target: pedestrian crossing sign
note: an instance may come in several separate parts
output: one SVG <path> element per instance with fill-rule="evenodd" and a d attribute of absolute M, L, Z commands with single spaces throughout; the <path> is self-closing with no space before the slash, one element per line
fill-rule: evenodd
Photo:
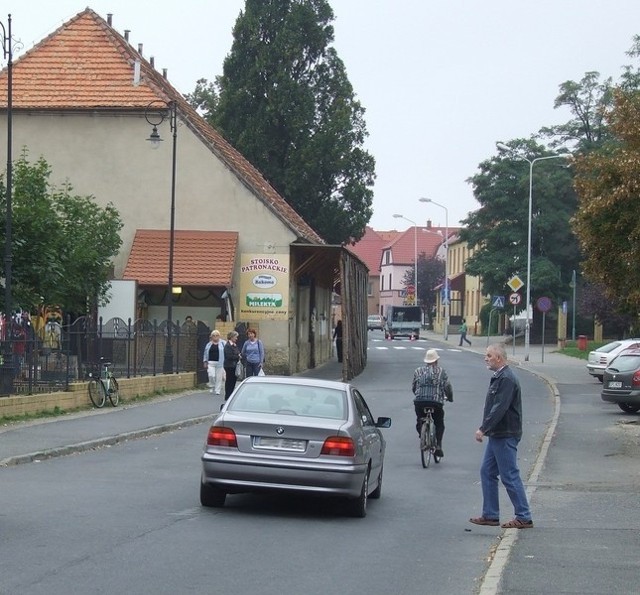
<path fill-rule="evenodd" d="M 492 296 L 492 307 L 495 308 L 504 308 L 505 304 L 505 296 Z"/>

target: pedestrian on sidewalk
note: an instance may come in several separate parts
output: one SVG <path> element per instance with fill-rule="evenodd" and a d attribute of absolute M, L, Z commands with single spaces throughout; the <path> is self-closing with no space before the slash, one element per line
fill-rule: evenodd
<path fill-rule="evenodd" d="M 342 321 L 338 320 L 334 329 L 333 338 L 335 341 L 337 358 L 338 362 L 342 362 L 343 356 L 343 332 Z"/>
<path fill-rule="evenodd" d="M 247 340 L 242 344 L 241 356 L 246 368 L 246 376 L 258 376 L 263 367 L 265 359 L 265 353 L 263 344 L 261 340 L 257 338 L 257 331 L 253 328 L 249 328 L 247 331 Z"/>
<path fill-rule="evenodd" d="M 224 346 L 224 371 L 226 376 L 225 383 L 225 401 L 230 397 L 235 387 L 237 379 L 236 374 L 236 366 L 240 359 L 240 351 L 237 345 L 237 342 L 239 334 L 235 331 L 230 331 L 227 335 L 227 340 Z"/>
<path fill-rule="evenodd" d="M 442 443 L 445 429 L 444 420 L 444 404 L 445 400 L 453 402 L 453 390 L 446 371 L 439 364 L 439 354 L 434 348 L 426 351 L 424 359 L 425 365 L 420 367 L 415 370 L 412 383 L 412 391 L 414 395 L 414 407 L 416 415 L 416 430 L 420 436 L 421 422 L 424 407 L 429 407 L 433 409 L 433 417 L 436 430 L 436 436 L 437 448 L 434 454 L 439 457 L 443 457 Z"/>
<path fill-rule="evenodd" d="M 470 347 L 471 345 L 471 341 L 467 339 L 467 335 L 468 329 L 465 319 L 462 319 L 462 323 L 459 330 L 460 334 L 460 339 L 459 346 L 463 346 L 463 341 L 467 343 Z"/>
<path fill-rule="evenodd" d="M 222 383 L 225 375 L 224 368 L 224 349 L 225 341 L 221 340 L 221 336 L 219 330 L 213 330 L 210 334 L 210 339 L 205 347 L 203 357 L 203 362 L 208 375 L 210 392 L 220 396 L 222 389 Z"/>
<path fill-rule="evenodd" d="M 499 492 L 498 477 L 500 477 L 514 508 L 515 518 L 501 525 L 502 528 L 515 528 L 519 529 L 533 527 L 532 516 L 517 462 L 517 450 L 522 434 L 522 416 L 521 393 L 519 381 L 507 363 L 506 351 L 503 344 L 492 344 L 486 348 L 485 362 L 488 368 L 494 372 L 491 378 L 485 402 L 482 424 L 475 434 L 475 439 L 482 443 L 484 436 L 488 438 L 480 471 L 483 500 L 481 516 L 469 519 L 472 524 L 494 526 L 499 526 Z"/>

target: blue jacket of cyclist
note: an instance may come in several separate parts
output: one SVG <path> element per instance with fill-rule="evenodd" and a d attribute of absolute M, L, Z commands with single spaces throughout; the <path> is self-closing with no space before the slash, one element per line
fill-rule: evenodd
<path fill-rule="evenodd" d="M 435 454 L 440 457 L 444 456 L 442 449 L 442 443 L 445 429 L 444 420 L 444 404 L 445 400 L 453 402 L 453 391 L 451 383 L 445 370 L 439 364 L 439 353 L 434 349 L 430 349 L 425 352 L 424 360 L 425 364 L 415 370 L 412 383 L 412 391 L 414 395 L 414 405 L 416 416 L 416 430 L 420 435 L 421 423 L 424 407 L 430 407 L 434 410 L 432 415 L 435 423 L 438 447 Z"/>

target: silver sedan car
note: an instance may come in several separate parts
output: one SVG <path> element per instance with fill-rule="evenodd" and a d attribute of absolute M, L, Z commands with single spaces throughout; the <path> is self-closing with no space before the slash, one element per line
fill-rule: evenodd
<path fill-rule="evenodd" d="M 201 505 L 209 507 L 223 507 L 227 494 L 261 491 L 305 492 L 322 495 L 345 497 L 350 515 L 358 517 L 366 516 L 368 498 L 379 498 L 381 494 L 385 448 L 385 442 L 380 428 L 390 428 L 391 419 L 383 416 L 375 420 L 359 390 L 347 383 L 295 377 L 264 376 L 246 378 L 225 404 L 209 429 L 202 457 L 202 471 L 200 491 Z"/>

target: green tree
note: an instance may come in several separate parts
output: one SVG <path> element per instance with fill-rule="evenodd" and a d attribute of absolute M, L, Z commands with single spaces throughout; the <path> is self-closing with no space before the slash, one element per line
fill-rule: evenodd
<path fill-rule="evenodd" d="M 207 120 L 211 120 L 214 113 L 215 113 L 218 102 L 218 97 L 215 83 L 209 82 L 206 78 L 201 78 L 196 83 L 196 87 L 193 93 L 184 95 L 189 104 L 194 108 Z"/>
<path fill-rule="evenodd" d="M 497 156 L 483 162 L 479 166 L 480 172 L 469 179 L 480 208 L 468 215 L 460 234 L 461 239 L 475 250 L 466 265 L 466 273 L 482 277 L 484 293 L 502 295 L 508 290 L 506 283 L 515 274 L 526 280 L 527 264 L 529 185 L 530 165 L 525 161 L 517 159 L 518 154 L 525 156 L 530 160 L 550 154 L 544 148 L 531 140 L 518 139 L 507 143 L 511 151 L 501 150 Z M 570 220 L 576 210 L 576 199 L 570 171 L 558 160 L 538 161 L 533 168 L 531 279 L 531 299 L 544 295 L 558 299 L 568 298 L 570 278 L 579 260 L 578 243 L 571 229 Z"/>
<path fill-rule="evenodd" d="M 573 223 L 584 256 L 583 269 L 585 276 L 591 281 L 602 285 L 610 299 L 622 300 L 622 312 L 630 314 L 637 319 L 640 308 L 640 221 L 638 214 L 638 201 L 640 194 L 640 92 L 622 89 L 616 92 L 614 106 L 608 117 L 616 142 L 602 150 L 583 156 L 576 161 L 576 176 L 575 185 L 579 200 L 579 207 Z"/>
<path fill-rule="evenodd" d="M 560 92 L 554 103 L 554 108 L 567 107 L 573 116 L 567 123 L 542 128 L 539 134 L 540 137 L 548 139 L 550 147 L 555 148 L 568 144 L 580 152 L 588 152 L 603 145 L 609 138 L 605 115 L 613 100 L 613 85 L 611 77 L 601 81 L 599 72 L 592 71 L 586 73 L 579 83 L 571 80 L 565 82 L 560 85 Z"/>
<path fill-rule="evenodd" d="M 118 213 L 112 205 L 101 208 L 91 198 L 74 195 L 70 184 L 66 184 L 59 190 L 49 185 L 50 167 L 43 158 L 33 163 L 28 162 L 26 150 L 13 165 L 12 238 L 12 287 L 13 305 L 28 309 L 44 303 L 59 304 L 65 311 L 86 312 L 91 305 L 104 301 L 107 295 L 113 258 L 117 255 L 121 244 L 119 234 L 122 224 Z M 0 180 L 0 209 L 6 218 L 6 187 L 3 176 Z M 0 233 L 4 245 L 4 228 Z"/>
<path fill-rule="evenodd" d="M 217 92 L 205 83 L 201 84 L 194 97 L 200 106 L 212 110 L 210 121 L 266 178 L 297 212 L 329 243 L 347 243 L 361 238 L 371 217 L 375 161 L 362 147 L 367 134 L 364 118 L 364 109 L 356 99 L 343 63 L 331 45 L 334 38 L 332 10 L 326 0 L 246 0 L 245 8 L 236 21 L 232 48 L 224 63 L 223 74 L 216 82 Z"/>

